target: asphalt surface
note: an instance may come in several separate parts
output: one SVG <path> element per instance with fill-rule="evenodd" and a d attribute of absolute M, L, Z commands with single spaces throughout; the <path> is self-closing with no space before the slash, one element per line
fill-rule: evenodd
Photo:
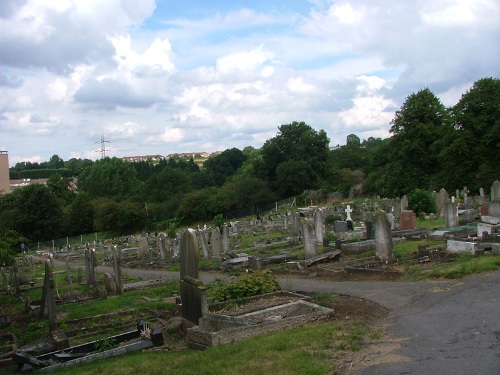
<path fill-rule="evenodd" d="M 366 368 L 358 373 L 361 375 L 426 374 L 481 375 L 500 375 L 500 271 L 471 276 L 460 280 L 407 282 L 377 281 L 331 281 L 312 278 L 280 278 L 283 289 L 297 291 L 339 293 L 368 299 L 383 305 L 391 311 L 388 329 L 388 336 L 398 340 L 402 343 L 396 353 L 399 360 Z M 179 273 L 154 270 L 122 269 L 122 274 L 147 278 L 161 278 L 174 281 L 179 279 Z M 200 278 L 206 283 L 224 275 L 207 274 L 201 273 Z M 112 272 L 111 267 L 97 267 L 98 272 Z"/>

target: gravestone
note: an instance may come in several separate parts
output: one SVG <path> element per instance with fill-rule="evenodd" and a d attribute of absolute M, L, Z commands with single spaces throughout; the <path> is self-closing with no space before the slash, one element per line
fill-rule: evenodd
<path fill-rule="evenodd" d="M 223 226 L 222 235 L 222 252 L 225 253 L 230 250 L 229 239 L 229 229 L 227 225 L 225 225 Z"/>
<path fill-rule="evenodd" d="M 165 240 L 164 238 L 160 238 L 158 242 L 159 247 L 160 255 L 161 260 L 165 260 L 166 256 L 165 251 Z"/>
<path fill-rule="evenodd" d="M 446 228 L 450 228 L 458 226 L 458 208 L 456 203 L 454 202 L 447 202 L 445 206 L 445 226 Z"/>
<path fill-rule="evenodd" d="M 177 257 L 179 254 L 179 240 L 176 238 L 174 238 L 173 241 L 172 250 L 173 248 L 173 257 Z"/>
<path fill-rule="evenodd" d="M 112 275 L 106 272 L 103 276 L 104 284 L 105 289 L 106 293 L 112 293 L 116 291 L 116 284 L 114 283 Z"/>
<path fill-rule="evenodd" d="M 300 222 L 300 218 L 298 213 L 294 211 L 293 213 L 292 211 L 292 232 L 294 236 L 300 236 L 300 232 L 301 230 L 300 226 L 301 226 Z"/>
<path fill-rule="evenodd" d="M 375 214 L 374 220 L 375 234 L 376 251 L 376 255 L 380 260 L 384 262 L 388 262 L 393 260 L 393 245 L 391 231 L 388 220 L 387 215 L 384 211 L 380 210 Z"/>
<path fill-rule="evenodd" d="M 335 233 L 339 234 L 343 234 L 347 232 L 347 222 L 345 221 L 335 221 L 334 225 L 334 229 Z"/>
<path fill-rule="evenodd" d="M 374 225 L 372 221 L 366 221 L 365 224 L 366 237 L 369 239 L 374 239 L 375 237 Z"/>
<path fill-rule="evenodd" d="M 486 202 L 482 203 L 482 204 L 480 208 L 480 215 L 483 216 L 487 216 L 489 215 L 488 204 L 489 203 Z"/>
<path fill-rule="evenodd" d="M 17 260 L 15 260 L 12 266 L 11 273 L 11 280 L 10 285 L 13 287 L 15 295 L 19 295 L 20 293 L 20 287 L 19 272 L 18 267 Z"/>
<path fill-rule="evenodd" d="M 401 211 L 400 220 L 400 229 L 403 230 L 409 230 L 416 229 L 416 214 L 411 210 L 403 210 L 405 211 Z"/>
<path fill-rule="evenodd" d="M 352 211 L 351 207 L 349 206 L 351 205 L 347 205 L 346 210 L 345 208 L 346 217 L 346 221 L 352 221 L 351 215 Z"/>
<path fill-rule="evenodd" d="M 305 250 L 305 260 L 317 256 L 317 247 L 315 239 L 313 226 L 311 224 L 308 219 L 302 218 L 302 228 L 303 238 Z"/>
<path fill-rule="evenodd" d="M 116 294 L 119 295 L 123 293 L 124 289 L 121 272 L 120 250 L 118 250 L 117 246 L 113 246 L 113 268 L 114 272 L 115 288 Z"/>
<path fill-rule="evenodd" d="M 450 198 L 447 192 L 444 188 L 441 188 L 437 196 L 436 202 L 437 204 L 437 212 L 440 217 L 444 217 L 444 212 L 446 203 L 450 202 Z"/>
<path fill-rule="evenodd" d="M 494 217 L 500 217 L 500 200 L 495 200 L 488 203 L 488 215 Z"/>
<path fill-rule="evenodd" d="M 408 206 L 408 199 L 406 195 L 403 195 L 401 198 L 401 211 L 407 210 Z"/>
<path fill-rule="evenodd" d="M 392 213 L 388 213 L 388 219 L 391 230 L 393 230 L 395 227 L 395 219 L 393 214 Z"/>
<path fill-rule="evenodd" d="M 72 284 L 72 278 L 70 265 L 69 261 L 69 257 L 67 255 L 66 257 L 66 264 L 65 262 L 66 270 L 66 281 L 68 284 Z"/>
<path fill-rule="evenodd" d="M 208 244 L 205 231 L 204 230 L 200 230 L 199 233 L 200 241 L 202 249 L 202 251 L 204 259 L 208 259 L 209 257 L 209 253 Z"/>
<path fill-rule="evenodd" d="M 86 281 L 87 286 L 89 286 L 92 284 L 91 275 L 91 264 L 90 253 L 90 249 L 87 247 L 84 252 L 85 261 L 86 275 L 87 276 Z"/>
<path fill-rule="evenodd" d="M 204 314 L 208 312 L 206 289 L 199 277 L 199 254 L 198 243 L 194 230 L 190 229 L 186 229 L 183 234 L 180 245 L 180 288 L 182 307 L 182 317 L 193 324 L 197 325 Z"/>
<path fill-rule="evenodd" d="M 324 219 L 323 210 L 321 209 L 317 209 L 314 214 L 314 221 L 315 233 L 316 243 L 319 244 L 323 244 L 323 240 L 325 237 L 325 232 Z"/>
<path fill-rule="evenodd" d="M 216 227 L 212 229 L 211 239 L 212 251 L 212 256 L 215 257 L 219 257 L 222 250 L 222 238 L 220 230 L 218 227 Z"/>
<path fill-rule="evenodd" d="M 55 286 L 52 263 L 50 260 L 45 260 L 45 272 L 43 289 L 41 302 L 40 313 L 40 318 L 43 318 L 45 311 L 45 307 L 47 307 L 49 323 L 49 331 L 53 331 L 57 330 L 56 313 Z"/>

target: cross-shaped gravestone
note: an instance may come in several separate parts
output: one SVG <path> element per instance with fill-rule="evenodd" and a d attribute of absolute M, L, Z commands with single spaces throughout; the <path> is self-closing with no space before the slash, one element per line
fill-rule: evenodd
<path fill-rule="evenodd" d="M 347 205 L 347 208 L 345 210 L 347 216 L 346 221 L 352 221 L 352 219 L 350 215 L 352 211 L 352 208 L 351 210 L 350 205 Z"/>

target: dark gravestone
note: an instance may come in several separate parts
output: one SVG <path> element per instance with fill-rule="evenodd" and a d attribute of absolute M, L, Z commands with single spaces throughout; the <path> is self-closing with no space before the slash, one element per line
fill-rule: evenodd
<path fill-rule="evenodd" d="M 199 255 L 198 242 L 194 230 L 190 229 L 186 229 L 182 236 L 180 244 L 180 289 L 182 305 L 182 317 L 193 324 L 198 324 L 199 320 L 208 309 L 207 304 L 206 289 L 199 277 L 199 266 L 198 268 Z"/>

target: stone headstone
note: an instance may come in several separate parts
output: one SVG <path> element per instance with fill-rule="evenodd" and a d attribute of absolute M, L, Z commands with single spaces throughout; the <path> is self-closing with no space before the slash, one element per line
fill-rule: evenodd
<path fill-rule="evenodd" d="M 296 236 L 300 236 L 301 226 L 300 221 L 300 217 L 298 213 L 294 211 L 293 213 L 292 211 L 292 233 Z"/>
<path fill-rule="evenodd" d="M 41 303 L 40 314 L 40 318 L 42 318 L 45 312 L 45 307 L 47 307 L 49 322 L 49 332 L 57 330 L 56 313 L 55 286 L 52 263 L 50 260 L 45 260 L 45 272 L 43 289 Z"/>
<path fill-rule="evenodd" d="M 83 281 L 83 272 L 82 267 L 79 267 L 77 271 L 77 280 L 78 284 L 81 284 Z"/>
<path fill-rule="evenodd" d="M 204 230 L 200 230 L 199 233 L 200 242 L 204 259 L 208 259 L 209 257 L 208 240 L 207 242 L 206 234 Z"/>
<path fill-rule="evenodd" d="M 401 197 L 401 211 L 407 210 L 408 206 L 408 199 L 406 195 L 403 195 L 403 197 Z"/>
<path fill-rule="evenodd" d="M 216 227 L 212 229 L 211 237 L 212 253 L 213 258 L 214 257 L 219 257 L 221 252 L 222 252 L 222 238 L 219 227 Z"/>
<path fill-rule="evenodd" d="M 17 260 L 15 260 L 12 266 L 11 273 L 11 283 L 10 283 L 13 288 L 16 295 L 20 295 L 20 284 L 19 271 L 18 267 Z"/>
<path fill-rule="evenodd" d="M 108 293 L 112 293 L 116 291 L 116 285 L 111 274 L 107 273 L 104 273 L 103 280 L 104 278 L 104 283 L 105 291 Z"/>
<path fill-rule="evenodd" d="M 500 200 L 494 200 L 488 203 L 488 215 L 494 217 L 500 217 Z"/>
<path fill-rule="evenodd" d="M 445 206 L 445 226 L 446 228 L 450 228 L 458 226 L 458 208 L 456 203 L 454 202 L 447 202 Z"/>
<path fill-rule="evenodd" d="M 186 229 L 183 234 L 180 244 L 180 288 L 182 307 L 182 317 L 193 324 L 198 324 L 200 319 L 208 310 L 206 290 L 201 280 L 199 280 L 199 265 L 198 267 L 199 255 L 198 242 L 194 230 L 190 229 Z"/>
<path fill-rule="evenodd" d="M 223 253 L 225 253 L 230 249 L 229 238 L 229 229 L 227 225 L 225 225 L 223 226 L 222 235 L 222 249 Z"/>
<path fill-rule="evenodd" d="M 440 217 L 444 217 L 444 210 L 446 203 L 450 201 L 450 198 L 447 192 L 444 188 L 441 188 L 437 196 L 436 202 L 437 204 L 437 212 Z"/>
<path fill-rule="evenodd" d="M 480 208 L 480 215 L 483 216 L 487 216 L 489 215 L 488 206 L 489 206 L 487 202 L 483 202 Z"/>
<path fill-rule="evenodd" d="M 313 226 L 311 224 L 305 217 L 302 221 L 302 226 L 303 238 L 305 249 L 305 260 L 317 256 L 317 245 L 315 239 Z"/>
<path fill-rule="evenodd" d="M 115 290 L 117 295 L 119 295 L 123 293 L 124 289 L 122 278 L 121 267 L 121 263 L 120 250 L 118 250 L 117 246 L 113 246 L 113 268 L 114 272 Z"/>
<path fill-rule="evenodd" d="M 409 230 L 416 229 L 416 214 L 411 210 L 403 210 L 405 211 L 401 211 L 400 220 L 400 229 L 403 230 Z"/>
<path fill-rule="evenodd" d="M 159 247 L 160 255 L 161 260 L 165 260 L 166 256 L 165 244 L 165 240 L 164 238 L 160 238 L 158 242 Z"/>
<path fill-rule="evenodd" d="M 351 205 L 347 205 L 346 210 L 345 208 L 346 217 L 346 221 L 352 221 L 351 215 L 352 211 L 351 207 L 349 206 Z"/>
<path fill-rule="evenodd" d="M 315 233 L 316 243 L 321 244 L 323 244 L 323 240 L 325 237 L 325 232 L 324 219 L 323 210 L 321 209 L 317 209 L 314 213 L 314 221 Z"/>
<path fill-rule="evenodd" d="M 73 283 L 72 282 L 71 267 L 70 269 L 69 257 L 66 257 L 66 282 L 69 284 Z"/>
<path fill-rule="evenodd" d="M 335 221 L 334 225 L 334 229 L 335 233 L 339 234 L 342 233 L 346 233 L 347 231 L 347 222 L 345 221 Z"/>
<path fill-rule="evenodd" d="M 374 229 L 374 225 L 372 221 L 366 221 L 365 224 L 366 237 L 369 239 L 374 239 L 375 234 Z"/>
<path fill-rule="evenodd" d="M 390 262 L 393 258 L 393 245 L 391 231 L 388 220 L 387 215 L 384 211 L 380 210 L 375 214 L 374 220 L 375 234 L 376 251 L 376 255 L 380 260 L 384 262 Z"/>

